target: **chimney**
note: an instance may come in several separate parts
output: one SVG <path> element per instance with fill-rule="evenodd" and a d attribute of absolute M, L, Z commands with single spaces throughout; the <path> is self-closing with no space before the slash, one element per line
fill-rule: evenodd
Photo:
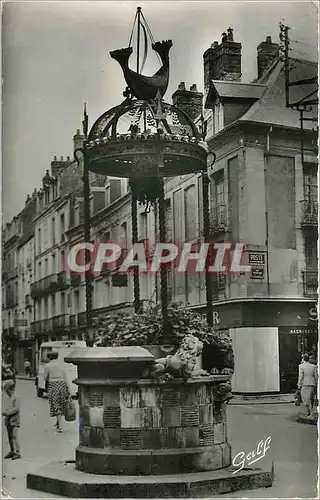
<path fill-rule="evenodd" d="M 80 130 L 78 128 L 77 131 L 75 135 L 73 136 L 74 150 L 75 152 L 75 150 L 83 147 L 84 135 L 80 134 Z"/>
<path fill-rule="evenodd" d="M 257 58 L 258 78 L 260 78 L 266 69 L 269 67 L 273 60 L 279 56 L 279 45 L 276 43 L 272 43 L 272 39 L 271 36 L 267 36 L 266 41 L 259 44 L 257 48 Z"/>
<path fill-rule="evenodd" d="M 219 80 L 240 81 L 241 77 L 241 53 L 242 47 L 241 43 L 235 42 L 232 28 L 228 28 L 228 30 L 222 34 L 222 39 L 220 44 L 216 41 L 212 44 L 210 48 L 206 50 L 203 56 L 204 62 L 204 80 L 205 94 L 209 91 L 211 80 Z"/>
<path fill-rule="evenodd" d="M 172 98 L 173 105 L 181 109 L 193 120 L 199 116 L 202 112 L 202 108 L 203 94 L 197 91 L 197 87 L 194 83 L 190 88 L 190 90 L 186 90 L 185 82 L 181 82 L 179 85 L 177 90 L 173 93 Z"/>
<path fill-rule="evenodd" d="M 67 168 L 72 162 L 70 161 L 70 157 L 68 157 L 65 161 L 62 155 L 59 161 L 56 155 L 55 155 L 53 160 L 51 163 L 51 176 L 55 178 L 57 178 L 65 168 Z"/>

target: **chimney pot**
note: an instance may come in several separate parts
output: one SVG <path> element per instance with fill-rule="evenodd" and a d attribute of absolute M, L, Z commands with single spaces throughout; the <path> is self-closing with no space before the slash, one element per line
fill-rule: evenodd
<path fill-rule="evenodd" d="M 62 157 L 61 155 L 60 161 L 64 161 L 63 155 Z"/>
<path fill-rule="evenodd" d="M 265 41 L 260 43 L 257 48 L 257 60 L 258 78 L 260 78 L 273 61 L 278 57 L 279 53 L 279 45 L 275 43 L 272 43 L 272 39 L 271 36 L 267 36 Z"/>
<path fill-rule="evenodd" d="M 232 28 L 228 28 L 227 32 L 222 32 L 222 41 L 220 45 L 216 40 L 211 47 L 205 51 L 203 56 L 204 62 L 204 80 L 205 94 L 207 95 L 211 85 L 212 80 L 216 80 L 241 81 L 241 54 L 242 48 L 241 43 L 234 41 Z M 232 46 L 232 51 L 225 50 L 229 45 Z"/>
<path fill-rule="evenodd" d="M 191 85 L 190 90 L 190 91 L 195 92 L 197 92 L 197 86 L 198 85 L 195 84 Z"/>
<path fill-rule="evenodd" d="M 54 161 L 57 161 L 57 157 L 58 156 L 54 155 Z"/>
<path fill-rule="evenodd" d="M 181 82 L 178 87 L 178 91 L 179 90 L 185 91 L 186 90 L 185 83 L 186 82 Z"/>
<path fill-rule="evenodd" d="M 70 156 L 67 156 L 67 161 L 70 161 Z"/>
<path fill-rule="evenodd" d="M 80 129 L 77 129 L 76 135 L 80 135 Z"/>

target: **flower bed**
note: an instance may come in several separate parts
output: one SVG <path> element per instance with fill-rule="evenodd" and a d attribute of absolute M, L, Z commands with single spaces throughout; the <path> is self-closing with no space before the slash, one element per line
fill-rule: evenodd
<path fill-rule="evenodd" d="M 177 349 L 182 340 L 185 336 L 190 334 L 196 336 L 204 343 L 202 364 L 204 369 L 210 371 L 214 368 L 220 371 L 226 368 L 233 370 L 234 366 L 234 360 L 231 340 L 227 333 L 217 331 L 208 325 L 201 315 L 177 304 L 172 304 L 168 310 L 168 314 L 171 343 Z M 128 346 L 133 345 L 137 346 L 154 345 L 159 345 L 162 341 L 163 330 L 161 310 L 159 306 L 154 307 L 150 307 L 144 312 L 140 314 L 131 314 L 120 312 L 114 315 L 101 318 L 97 318 L 94 322 L 95 326 L 95 341 L 97 346 Z"/>

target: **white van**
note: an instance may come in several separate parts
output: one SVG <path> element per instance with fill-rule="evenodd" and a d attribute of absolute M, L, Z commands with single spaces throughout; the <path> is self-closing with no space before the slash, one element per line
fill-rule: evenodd
<path fill-rule="evenodd" d="M 41 344 L 38 354 L 38 371 L 35 383 L 38 397 L 42 397 L 45 392 L 45 387 L 44 372 L 45 366 L 48 362 L 48 353 L 53 350 L 58 352 L 58 359 L 63 362 L 65 357 L 69 356 L 75 349 L 86 347 L 86 341 L 52 341 L 50 342 L 45 342 Z M 65 363 L 69 384 L 68 384 L 71 389 L 71 395 L 76 397 L 78 390 L 77 385 L 72 382 L 77 378 L 77 366 L 70 363 Z"/>

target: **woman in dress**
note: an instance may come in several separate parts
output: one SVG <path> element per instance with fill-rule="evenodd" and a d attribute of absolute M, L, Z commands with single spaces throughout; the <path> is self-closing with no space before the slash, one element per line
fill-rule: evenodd
<path fill-rule="evenodd" d="M 48 387 L 48 394 L 50 413 L 50 417 L 56 417 L 56 425 L 57 432 L 62 433 L 62 416 L 66 416 L 67 404 L 70 398 L 70 392 L 68 387 L 66 370 L 64 364 L 58 360 L 58 351 L 52 351 L 48 353 L 49 361 L 45 368 L 44 376 Z"/>

